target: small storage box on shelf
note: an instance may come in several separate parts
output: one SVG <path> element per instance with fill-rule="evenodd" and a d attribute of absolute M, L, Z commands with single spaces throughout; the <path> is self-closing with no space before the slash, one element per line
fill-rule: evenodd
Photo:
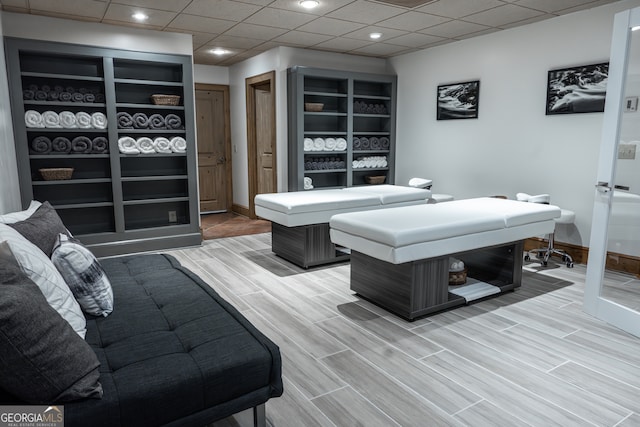
<path fill-rule="evenodd" d="M 386 179 L 386 175 L 378 175 L 374 176 L 367 176 L 365 177 L 365 181 L 369 184 L 375 185 L 382 184 L 384 183 Z"/>
<path fill-rule="evenodd" d="M 74 171 L 74 168 L 40 168 L 39 171 L 42 177 L 45 181 L 62 180 L 70 180 Z"/>
<path fill-rule="evenodd" d="M 463 269 L 465 270 L 457 271 L 450 271 L 449 274 L 449 285 L 461 285 L 466 283 L 467 279 L 467 268 Z"/>
<path fill-rule="evenodd" d="M 151 99 L 154 105 L 160 105 L 175 106 L 179 105 L 180 100 L 180 96 L 176 95 L 151 94 Z"/>

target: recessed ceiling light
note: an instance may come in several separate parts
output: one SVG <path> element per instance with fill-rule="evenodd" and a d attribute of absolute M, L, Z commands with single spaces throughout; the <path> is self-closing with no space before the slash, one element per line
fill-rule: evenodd
<path fill-rule="evenodd" d="M 227 50 L 222 48 L 215 48 L 208 51 L 211 53 L 217 55 L 222 55 L 230 53 L 231 52 Z"/>
<path fill-rule="evenodd" d="M 317 0 L 303 0 L 298 3 L 304 8 L 307 9 L 312 9 L 318 6 L 319 5 L 319 1 Z"/>
<path fill-rule="evenodd" d="M 144 21 L 148 19 L 148 15 L 145 14 L 141 12 L 137 12 L 132 15 L 132 16 L 135 20 L 140 21 Z"/>
<path fill-rule="evenodd" d="M 381 38 L 382 34 L 383 33 L 377 32 L 373 32 L 369 34 L 369 36 L 370 38 L 376 40 Z"/>

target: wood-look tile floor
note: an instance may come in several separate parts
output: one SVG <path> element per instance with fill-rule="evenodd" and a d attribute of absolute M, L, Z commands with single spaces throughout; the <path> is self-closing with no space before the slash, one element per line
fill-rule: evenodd
<path fill-rule="evenodd" d="M 539 268 L 537 264 L 526 265 L 521 289 L 504 295 L 411 322 L 407 322 L 362 299 L 349 290 L 349 263 L 303 270 L 272 254 L 269 233 L 259 234 L 206 241 L 201 247 L 169 251 L 240 310 L 252 323 L 281 347 L 285 395 L 267 402 L 266 412 L 269 423 L 275 426 L 367 426 L 640 426 L 640 340 L 581 312 L 586 266 Z M 213 424 L 217 427 L 238 425 L 232 417 Z M 629 280 L 629 276 L 617 275 L 606 280 Z"/>

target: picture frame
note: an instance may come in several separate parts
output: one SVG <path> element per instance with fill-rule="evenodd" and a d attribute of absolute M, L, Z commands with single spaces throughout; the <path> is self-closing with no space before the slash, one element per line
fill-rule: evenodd
<path fill-rule="evenodd" d="M 548 70 L 547 86 L 546 115 L 604 112 L 609 63 L 603 62 L 593 64 Z"/>
<path fill-rule="evenodd" d="M 437 120 L 470 119 L 478 118 L 480 81 L 478 80 L 464 82 L 440 85 L 437 88 Z"/>

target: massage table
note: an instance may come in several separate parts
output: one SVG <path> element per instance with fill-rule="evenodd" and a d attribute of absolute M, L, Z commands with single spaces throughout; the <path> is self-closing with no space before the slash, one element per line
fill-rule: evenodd
<path fill-rule="evenodd" d="M 521 285 L 524 239 L 553 232 L 555 224 L 554 219 L 560 216 L 561 211 L 557 206 L 529 203 L 489 197 L 377 210 L 334 215 L 330 221 L 330 238 L 333 243 L 351 249 L 351 289 L 361 296 L 408 320 L 468 303 L 472 301 L 512 290 Z M 450 257 L 463 261 L 467 269 L 467 284 L 449 287 Z"/>
<path fill-rule="evenodd" d="M 376 210 L 420 204 L 426 204 L 431 195 L 431 190 L 392 185 L 373 185 L 336 189 L 260 194 L 255 197 L 255 209 L 256 215 L 272 222 L 272 251 L 279 256 L 303 268 L 336 262 L 347 261 L 350 253 L 347 249 L 338 247 L 329 240 L 329 220 L 333 215 L 367 210 Z"/>

